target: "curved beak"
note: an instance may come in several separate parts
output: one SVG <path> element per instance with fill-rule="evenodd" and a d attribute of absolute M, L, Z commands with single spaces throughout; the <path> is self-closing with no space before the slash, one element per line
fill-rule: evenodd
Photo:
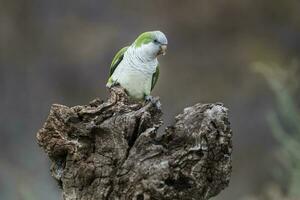
<path fill-rule="evenodd" d="M 167 44 L 164 44 L 160 45 L 160 48 L 159 55 L 165 55 L 166 53 L 167 48 Z"/>

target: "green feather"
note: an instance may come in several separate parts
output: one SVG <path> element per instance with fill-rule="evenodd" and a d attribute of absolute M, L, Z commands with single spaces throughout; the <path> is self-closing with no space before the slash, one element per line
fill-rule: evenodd
<path fill-rule="evenodd" d="M 153 75 L 152 78 L 151 91 L 152 91 L 158 80 L 159 76 L 159 66 L 156 67 L 156 71 Z"/>
<path fill-rule="evenodd" d="M 139 47 L 143 44 L 147 44 L 153 41 L 154 37 L 153 33 L 151 32 L 145 32 L 140 35 L 139 36 L 135 41 L 135 43 L 134 41 L 135 47 Z"/>
<path fill-rule="evenodd" d="M 128 47 L 127 45 L 126 47 L 124 47 L 120 50 L 119 50 L 113 59 L 110 67 L 110 72 L 109 76 L 111 76 L 121 61 L 123 60 L 124 54 L 127 51 Z"/>

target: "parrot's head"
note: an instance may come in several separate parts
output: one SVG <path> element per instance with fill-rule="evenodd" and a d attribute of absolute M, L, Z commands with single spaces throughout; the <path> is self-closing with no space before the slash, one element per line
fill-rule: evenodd
<path fill-rule="evenodd" d="M 133 44 L 134 47 L 139 54 L 144 57 L 148 59 L 153 59 L 160 55 L 165 55 L 166 53 L 167 46 L 168 42 L 166 37 L 165 34 L 160 31 L 152 31 L 148 32 L 145 32 L 138 36 L 138 37 Z"/>

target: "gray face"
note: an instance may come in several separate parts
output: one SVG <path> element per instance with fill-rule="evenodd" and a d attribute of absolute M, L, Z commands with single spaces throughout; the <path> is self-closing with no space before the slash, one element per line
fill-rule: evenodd
<path fill-rule="evenodd" d="M 142 58 L 145 60 L 152 60 L 156 58 L 161 55 L 165 55 L 166 54 L 167 44 L 168 42 L 166 36 L 160 31 L 152 31 L 148 33 L 151 33 L 151 42 L 147 42 L 141 45 L 140 47 L 136 48 L 135 49 L 136 53 L 140 55 L 138 56 Z"/>
<path fill-rule="evenodd" d="M 153 32 L 154 34 L 154 43 L 157 43 L 163 45 L 167 45 L 168 43 L 167 39 L 165 35 L 165 34 L 160 31 L 155 31 Z"/>

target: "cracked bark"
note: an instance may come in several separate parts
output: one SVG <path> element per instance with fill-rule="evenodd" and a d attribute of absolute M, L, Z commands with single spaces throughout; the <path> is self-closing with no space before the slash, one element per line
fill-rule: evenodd
<path fill-rule="evenodd" d="M 131 102 L 122 88 L 116 86 L 110 90 L 111 96 L 105 103 L 97 99 L 87 105 L 70 107 L 54 104 L 51 108 L 50 113 L 43 127 L 37 133 L 38 144 L 47 154 L 51 161 L 51 173 L 61 187 L 64 200 L 73 200 L 118 199 L 123 200 L 128 199 L 145 200 L 149 199 L 182 200 L 189 200 L 194 199 L 205 200 L 217 195 L 229 184 L 231 169 L 232 135 L 227 110 L 222 104 L 198 104 L 184 109 L 183 113 L 176 116 L 175 123 L 164 131 L 157 131 L 162 124 L 161 117 L 162 113 L 157 98 L 155 103 L 145 103 Z"/>

